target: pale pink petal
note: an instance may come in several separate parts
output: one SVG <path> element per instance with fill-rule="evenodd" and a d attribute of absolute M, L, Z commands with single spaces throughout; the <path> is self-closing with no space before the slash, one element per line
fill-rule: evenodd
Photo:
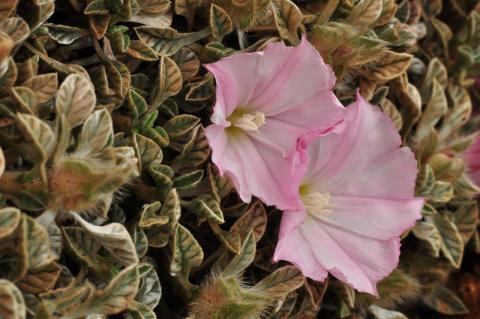
<path fill-rule="evenodd" d="M 296 187 L 291 181 L 298 178 L 294 178 L 293 164 L 292 161 L 299 161 L 294 157 L 283 157 L 281 153 L 274 148 L 264 145 L 259 145 L 248 135 L 239 131 L 233 137 L 225 132 L 222 126 L 212 125 L 206 128 L 206 136 L 212 149 L 212 160 L 217 166 L 221 174 L 225 174 L 231 178 L 238 192 L 241 199 L 246 202 L 250 202 L 252 195 L 256 196 L 268 205 L 274 205 L 281 209 L 298 209 L 301 205 L 298 193 L 298 184 Z"/>
<path fill-rule="evenodd" d="M 275 254 L 276 259 L 292 260 L 311 273 L 315 271 L 310 268 L 317 267 L 320 272 L 326 271 L 360 291 L 377 295 L 376 284 L 397 267 L 400 250 L 400 235 L 414 225 L 415 221 L 421 217 L 423 199 L 414 197 L 414 189 L 417 172 L 417 164 L 411 151 L 407 148 L 398 148 L 401 144 L 400 137 L 393 124 L 379 109 L 365 102 L 361 97 L 357 95 L 357 102 L 347 108 L 347 117 L 342 124 L 343 129 L 335 128 L 331 134 L 318 137 L 313 134 L 307 134 L 298 139 L 297 148 L 302 160 L 298 170 L 304 173 L 302 184 L 309 193 L 330 194 L 330 200 L 322 216 L 313 217 L 309 212 L 299 215 L 294 212 L 288 212 L 283 215 L 279 242 L 283 243 Z M 301 247 L 308 251 L 299 258 L 294 246 Z"/>
<path fill-rule="evenodd" d="M 334 211 L 329 215 L 322 217 L 322 223 L 365 237 L 382 240 L 388 240 L 399 236 L 408 229 L 414 226 L 416 220 L 421 218 L 421 212 L 424 202 L 423 198 L 399 199 L 388 199 L 338 195 L 332 195 L 330 202 Z"/>
<path fill-rule="evenodd" d="M 280 43 L 269 44 L 265 50 L 255 76 L 258 78 L 254 94 L 250 97 L 249 106 L 262 111 L 267 115 L 279 113 L 294 108 L 317 95 L 322 91 L 331 91 L 335 81 L 335 76 L 330 66 L 325 63 L 316 49 L 315 49 L 304 36 L 301 43 L 298 47 L 288 47 Z"/>
<path fill-rule="evenodd" d="M 293 151 L 297 140 L 301 136 L 315 131 L 317 136 L 326 133 L 343 121 L 345 111 L 343 107 L 335 96 L 331 91 L 324 91 L 295 107 L 276 115 L 267 118 L 265 124 L 260 128 L 259 132 L 254 132 L 248 133 L 254 138 L 262 142 L 275 145 L 286 155 Z"/>
<path fill-rule="evenodd" d="M 468 175 L 476 185 L 480 186 L 480 134 L 475 140 L 473 144 L 468 148 L 464 155 L 465 160 L 468 168 Z"/>
<path fill-rule="evenodd" d="M 340 133 L 333 134 L 314 140 L 308 147 L 308 156 L 311 158 L 304 181 L 319 192 L 329 192 L 333 194 L 357 195 L 361 196 L 398 199 L 406 199 L 411 198 L 414 191 L 417 172 L 417 164 L 413 153 L 407 148 L 398 148 L 401 143 L 400 137 L 390 119 L 380 111 L 378 107 L 368 104 L 358 95 L 356 102 L 347 107 L 347 116 L 345 120 L 346 129 Z"/>
<path fill-rule="evenodd" d="M 306 243 L 307 239 L 303 237 L 302 233 L 298 229 L 305 219 L 305 212 L 290 211 L 284 213 L 282 219 L 282 223 L 280 231 L 278 243 L 276 247 L 273 259 L 274 261 L 283 260 L 289 261 L 302 271 L 303 274 L 308 277 L 318 281 L 322 281 L 327 277 L 328 273 L 317 260 L 311 247 Z"/>
<path fill-rule="evenodd" d="M 213 73 L 216 80 L 216 103 L 214 107 L 214 112 L 211 119 L 214 124 L 224 124 L 228 116 L 233 112 L 235 108 L 247 105 L 252 94 L 256 86 L 258 67 L 263 54 L 262 52 L 237 54 L 224 58 L 217 62 L 205 65 L 208 70 Z"/>

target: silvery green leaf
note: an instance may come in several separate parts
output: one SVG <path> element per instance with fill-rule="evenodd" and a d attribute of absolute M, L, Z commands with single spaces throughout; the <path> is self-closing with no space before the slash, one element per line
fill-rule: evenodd
<path fill-rule="evenodd" d="M 56 262 L 52 262 L 47 265 L 39 269 L 35 270 L 30 270 L 21 280 L 16 282 L 16 284 L 24 294 L 39 294 L 48 291 L 53 288 L 63 268 Z"/>
<path fill-rule="evenodd" d="M 4 279 L 0 279 L 0 317 L 7 319 L 26 319 L 26 308 L 23 296 L 21 292 L 13 283 L 9 281 Z"/>
<path fill-rule="evenodd" d="M 451 221 L 440 214 L 435 215 L 426 217 L 427 220 L 431 220 L 435 225 L 439 231 L 441 238 L 442 242 L 441 246 L 441 250 L 443 254 L 450 262 L 455 268 L 459 268 L 461 264 L 463 258 L 464 250 L 464 246 L 462 238 L 455 224 Z"/>
<path fill-rule="evenodd" d="M 230 229 L 230 232 L 239 234 L 242 241 L 244 241 L 250 232 L 253 232 L 256 242 L 260 241 L 264 234 L 266 229 L 267 223 L 267 217 L 265 209 L 263 205 L 260 201 L 255 201 L 244 214 L 239 217 Z"/>
<path fill-rule="evenodd" d="M 11 38 L 15 45 L 17 45 L 21 43 L 27 39 L 30 33 L 30 28 L 28 24 L 22 18 L 18 17 L 10 17 L 0 22 L 0 29 L 3 33 L 8 35 Z"/>
<path fill-rule="evenodd" d="M 86 156 L 101 152 L 105 148 L 110 145 L 113 139 L 113 126 L 110 114 L 107 110 L 103 109 L 93 112 L 85 121 L 79 135 L 75 153 L 78 156 Z"/>
<path fill-rule="evenodd" d="M 88 117 L 95 107 L 96 102 L 96 98 L 93 86 L 85 76 L 78 74 L 70 74 L 61 84 L 57 94 L 55 103 L 57 112 L 65 115 L 71 127 L 73 128 L 81 124 Z"/>
<path fill-rule="evenodd" d="M 50 246 L 49 237 L 47 232 L 45 228 L 38 223 L 32 218 L 28 216 L 24 215 L 27 227 L 27 240 L 28 260 L 29 270 L 36 271 L 43 268 L 47 265 L 51 263 L 55 258 L 54 254 L 50 250 Z"/>
<path fill-rule="evenodd" d="M 116 223 L 109 224 L 104 226 L 97 226 L 89 223 L 77 214 L 74 214 L 76 220 L 87 232 L 91 236 L 96 240 L 118 260 L 123 265 L 127 266 L 138 262 L 138 259 L 135 246 L 130 235 L 123 225 Z"/>
<path fill-rule="evenodd" d="M 31 115 L 18 113 L 17 116 L 18 126 L 21 131 L 25 137 L 32 145 L 37 152 L 40 157 L 40 161 L 46 160 L 54 149 L 55 145 L 55 139 L 54 134 L 50 126 L 43 121 L 36 117 Z"/>
<path fill-rule="evenodd" d="M 210 17 L 209 22 L 212 30 L 212 34 L 217 42 L 221 42 L 225 36 L 233 31 L 233 27 L 231 18 L 230 18 L 225 10 L 218 6 L 213 3 L 210 8 Z"/>
<path fill-rule="evenodd" d="M 297 45 L 300 41 L 297 34 L 302 22 L 303 16 L 300 10 L 292 1 L 288 0 L 273 0 L 272 3 L 276 26 L 279 33 L 281 37 L 287 40 L 292 44 Z"/>
<path fill-rule="evenodd" d="M 61 44 L 67 45 L 72 43 L 76 40 L 88 35 L 85 30 L 81 28 L 58 24 L 47 23 L 43 25 L 47 27 L 49 36 L 55 41 Z"/>
<path fill-rule="evenodd" d="M 374 24 L 380 16 L 382 12 L 383 6 L 383 0 L 362 0 L 357 3 L 348 16 L 345 21 L 353 25 L 361 27 L 365 27 Z"/>
<path fill-rule="evenodd" d="M 157 77 L 155 81 L 151 95 L 151 104 L 158 107 L 161 104 L 168 98 L 177 95 L 180 91 L 182 87 L 182 75 L 180 70 L 176 64 L 175 61 L 168 57 L 162 56 L 159 63 L 159 69 Z"/>
<path fill-rule="evenodd" d="M 135 31 L 139 38 L 153 49 L 159 54 L 163 56 L 170 56 L 174 54 L 183 47 L 193 43 L 202 39 L 210 34 L 210 30 L 208 28 L 200 31 L 189 33 L 179 33 L 175 30 L 167 27 L 156 27 L 156 28 L 144 26 L 135 28 Z"/>
<path fill-rule="evenodd" d="M 255 237 L 252 230 L 248 235 L 243 243 L 243 244 L 238 255 L 234 256 L 234 257 L 225 268 L 222 273 L 223 278 L 228 278 L 233 277 L 240 273 L 251 264 L 254 259 L 256 252 L 256 244 Z"/>
<path fill-rule="evenodd" d="M 177 224 L 174 237 L 173 252 L 172 263 L 171 261 L 170 270 L 173 277 L 179 275 L 188 279 L 188 276 L 191 269 L 200 265 L 203 259 L 204 255 L 203 251 L 200 245 L 188 229 L 181 225 Z"/>
<path fill-rule="evenodd" d="M 293 266 L 286 266 L 276 270 L 256 284 L 253 288 L 257 290 L 266 295 L 273 297 L 283 297 L 295 290 L 299 288 L 304 284 L 305 278 L 302 274 L 300 270 Z"/>
<path fill-rule="evenodd" d="M 22 215 L 21 211 L 16 208 L 12 207 L 8 207 L 0 209 L 0 239 L 10 236 L 14 232 L 15 232 L 20 223 L 22 219 Z"/>
<path fill-rule="evenodd" d="M 207 194 L 203 194 L 190 201 L 183 201 L 182 206 L 189 210 L 200 217 L 200 219 L 207 220 L 213 223 L 219 224 L 224 223 L 224 218 L 219 203 L 211 196 Z"/>
<path fill-rule="evenodd" d="M 53 97 L 57 91 L 58 85 L 58 78 L 57 73 L 48 73 L 34 76 L 29 78 L 24 82 L 23 82 L 22 86 L 30 88 L 35 94 L 37 98 L 37 102 L 41 104 L 50 101 Z"/>

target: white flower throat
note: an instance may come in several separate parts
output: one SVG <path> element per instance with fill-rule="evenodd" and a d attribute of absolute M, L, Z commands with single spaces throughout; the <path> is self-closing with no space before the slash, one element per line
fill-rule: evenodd
<path fill-rule="evenodd" d="M 246 113 L 240 113 L 234 112 L 228 119 L 231 123 L 232 126 L 239 128 L 245 131 L 253 131 L 258 132 L 260 127 L 265 124 L 265 116 L 262 112 Z"/>
<path fill-rule="evenodd" d="M 330 194 L 328 193 L 310 192 L 301 196 L 302 201 L 308 213 L 311 217 L 319 219 L 326 216 L 331 215 L 333 206 L 330 203 Z"/>

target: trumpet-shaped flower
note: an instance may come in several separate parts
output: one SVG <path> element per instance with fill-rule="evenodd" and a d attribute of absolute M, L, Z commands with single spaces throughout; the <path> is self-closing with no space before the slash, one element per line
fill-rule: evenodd
<path fill-rule="evenodd" d="M 302 155 L 303 161 L 296 169 L 302 172 L 295 174 L 301 178 L 296 181 L 303 204 L 303 209 L 297 210 L 285 211 L 282 218 L 278 244 L 274 256 L 274 260 L 288 260 L 298 267 L 307 276 L 315 280 L 323 281 L 329 273 L 360 291 L 377 295 L 376 283 L 386 276 L 397 266 L 400 252 L 400 235 L 419 219 L 424 199 L 414 197 L 415 180 L 417 173 L 417 165 L 413 153 L 406 147 L 399 148 L 401 140 L 391 120 L 376 107 L 366 103 L 358 93 L 357 101 L 346 108 L 345 129 L 319 138 L 311 134 L 299 139 L 298 148 Z"/>
<path fill-rule="evenodd" d="M 230 177 L 243 201 L 249 202 L 253 194 L 269 205 L 274 205 L 282 209 L 297 209 L 301 204 L 297 191 L 292 185 L 292 163 L 296 158 L 296 141 L 300 136 L 313 130 L 318 133 L 327 132 L 344 119 L 345 110 L 333 93 L 332 88 L 335 82 L 335 77 L 330 67 L 326 65 L 315 48 L 304 38 L 298 47 L 288 47 L 281 43 L 269 44 L 263 52 L 235 54 L 205 67 L 214 74 L 217 83 L 216 102 L 211 120 L 213 124 L 206 128 L 206 135 L 212 150 L 212 159 L 221 173 Z"/>
<path fill-rule="evenodd" d="M 468 175 L 477 186 L 480 186 L 480 135 L 478 135 L 473 144 L 469 147 L 465 153 L 464 158 L 466 162 L 468 169 Z"/>

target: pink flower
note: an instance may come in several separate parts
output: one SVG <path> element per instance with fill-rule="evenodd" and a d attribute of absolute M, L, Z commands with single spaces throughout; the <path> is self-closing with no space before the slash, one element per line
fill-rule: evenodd
<path fill-rule="evenodd" d="M 214 74 L 217 84 L 216 103 L 211 120 L 213 124 L 206 128 L 206 135 L 212 150 L 212 159 L 222 174 L 230 177 L 243 201 L 250 202 L 252 195 L 256 196 L 269 205 L 274 205 L 282 209 L 297 209 L 301 204 L 297 191 L 292 184 L 292 164 L 295 159 L 296 140 L 302 135 L 310 131 L 326 132 L 344 119 L 344 108 L 331 91 L 336 79 L 330 67 L 325 64 L 316 49 L 304 38 L 298 47 L 288 47 L 281 43 L 270 44 L 263 52 L 235 54 L 205 67 Z"/>
<path fill-rule="evenodd" d="M 296 175 L 302 177 L 296 182 L 303 204 L 303 209 L 296 211 L 287 211 L 283 214 L 278 243 L 273 260 L 288 260 L 299 268 L 307 276 L 315 280 L 323 281 L 329 273 L 360 291 L 377 295 L 376 283 L 389 274 L 397 266 L 400 252 L 400 235 L 419 219 L 424 200 L 414 197 L 415 180 L 417 173 L 417 165 L 413 153 L 406 147 L 399 148 L 401 140 L 392 122 L 378 108 L 367 103 L 357 93 L 357 101 L 346 108 L 345 129 L 319 138 L 311 134 L 300 139 L 298 146 L 304 160 L 297 170 L 305 172 Z"/>
<path fill-rule="evenodd" d="M 464 155 L 465 160 L 468 168 L 468 175 L 477 186 L 480 186 L 480 135 L 478 135 L 475 140 L 473 144 L 468 148 Z"/>

